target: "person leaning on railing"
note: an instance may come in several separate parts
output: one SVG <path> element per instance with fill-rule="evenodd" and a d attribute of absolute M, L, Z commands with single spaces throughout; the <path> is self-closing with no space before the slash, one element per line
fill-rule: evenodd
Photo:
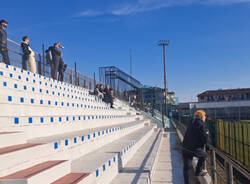
<path fill-rule="evenodd" d="M 2 62 L 6 64 L 10 65 L 10 61 L 8 53 L 7 44 L 7 34 L 6 29 L 8 25 L 8 22 L 4 20 L 1 20 L 0 23 L 0 51 L 2 55 Z"/>
<path fill-rule="evenodd" d="M 185 133 L 182 146 L 182 150 L 184 166 L 183 171 L 185 184 L 190 184 L 190 177 L 192 169 L 192 163 L 193 157 L 197 157 L 198 158 L 198 162 L 196 168 L 195 175 L 198 176 L 205 176 L 207 173 L 204 169 L 205 160 L 207 156 L 206 152 L 204 150 L 204 146 L 208 143 L 209 133 L 205 126 L 204 122 L 206 121 L 206 115 L 205 111 L 201 110 L 199 110 L 195 112 L 195 117 L 194 121 L 189 124 Z"/>
<path fill-rule="evenodd" d="M 35 54 L 33 50 L 31 48 L 29 44 L 29 38 L 26 36 L 25 36 L 22 38 L 23 42 L 21 44 L 22 49 L 23 53 L 22 58 L 22 66 L 24 70 L 27 70 L 27 65 L 29 62 L 30 67 L 30 71 L 34 73 L 36 73 L 36 67 Z"/>

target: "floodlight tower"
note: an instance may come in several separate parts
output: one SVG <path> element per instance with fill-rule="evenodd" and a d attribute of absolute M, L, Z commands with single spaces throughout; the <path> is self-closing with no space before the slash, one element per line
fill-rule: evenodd
<path fill-rule="evenodd" d="M 168 40 L 159 40 L 158 43 L 159 46 L 163 47 L 163 54 L 164 70 L 164 96 L 165 112 L 168 117 L 167 101 L 167 96 L 168 92 L 167 85 L 166 68 L 166 48 L 169 44 L 170 41 Z"/>

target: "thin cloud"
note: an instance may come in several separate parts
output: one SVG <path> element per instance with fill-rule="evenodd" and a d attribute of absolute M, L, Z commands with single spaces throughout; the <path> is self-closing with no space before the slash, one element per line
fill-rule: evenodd
<path fill-rule="evenodd" d="M 92 10 L 86 10 L 84 11 L 79 13 L 74 16 L 75 17 L 91 17 L 103 15 L 105 14 L 105 12 Z"/>
<path fill-rule="evenodd" d="M 185 6 L 194 4 L 209 5 L 226 5 L 244 3 L 250 3 L 250 0 L 138 0 L 137 2 L 132 4 L 128 4 L 119 8 L 112 10 L 112 14 L 115 15 L 121 16 L 125 15 L 129 15 L 143 12 L 147 12 L 156 10 L 164 8 L 172 7 L 177 6 Z"/>
<path fill-rule="evenodd" d="M 245 3 L 250 3 L 250 0 L 137 0 L 136 2 L 132 3 L 128 3 L 124 5 L 119 5 L 115 8 L 104 11 L 87 10 L 77 14 L 77 17 L 90 17 L 104 15 L 122 16 L 131 15 L 139 13 L 152 11 L 164 8 L 172 7 L 177 6 L 185 6 L 195 4 L 219 6 L 234 4 Z"/>

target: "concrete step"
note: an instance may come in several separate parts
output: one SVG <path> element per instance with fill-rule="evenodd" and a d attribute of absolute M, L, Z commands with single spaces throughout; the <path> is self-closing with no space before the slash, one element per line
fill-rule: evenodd
<path fill-rule="evenodd" d="M 92 182 L 99 183 L 108 183 L 115 177 L 118 172 L 118 170 L 122 165 L 127 163 L 137 149 L 138 150 L 142 143 L 144 143 L 153 132 L 153 127 L 144 127 L 117 140 L 100 148 L 97 150 L 77 159 L 73 160 L 71 164 L 72 172 L 81 173 L 89 173 L 91 174 L 87 177 L 88 181 L 86 184 L 94 183 Z"/>
<path fill-rule="evenodd" d="M 85 101 L 90 103 L 95 102 L 103 105 L 106 109 L 110 109 L 107 104 L 102 101 L 97 99 L 96 96 L 90 95 L 89 94 L 89 90 L 80 87 L 74 86 L 59 82 L 60 83 L 56 83 L 51 80 L 44 79 L 44 77 L 38 76 L 36 74 L 35 78 L 33 75 L 26 75 L 23 73 L 5 70 L 6 69 L 0 69 L 0 82 L 2 83 L 6 83 L 8 84 L 3 86 L 9 88 L 14 86 L 14 84 L 17 84 L 15 88 L 16 90 L 23 89 L 18 86 L 23 87 L 24 85 L 28 88 L 24 90 L 29 91 L 33 93 L 40 92 L 37 94 L 46 94 L 47 96 L 62 96 L 62 94 L 66 95 L 62 97 L 68 98 L 68 94 L 76 94 L 79 96 L 84 97 Z M 38 89 L 42 89 L 41 93 Z M 58 94 L 58 92 L 62 93 L 59 95 Z M 37 86 L 37 89 L 33 89 L 31 88 L 36 88 Z"/>
<path fill-rule="evenodd" d="M 148 181 L 150 181 L 153 171 L 154 173 L 155 164 L 157 160 L 157 158 L 158 152 L 162 137 L 162 133 L 158 131 L 154 131 L 154 133 L 150 137 L 136 152 L 131 159 L 125 166 L 121 168 L 117 176 L 112 180 L 111 184 L 117 184 L 117 183 L 121 184 L 136 183 L 144 184 L 151 183 Z"/>
<path fill-rule="evenodd" d="M 57 81 L 53 80 L 53 79 L 36 74 L 34 74 L 28 71 L 23 70 L 20 68 L 9 65 L 9 66 L 0 63 L 0 77 L 8 79 L 15 80 L 19 82 L 24 82 L 29 83 L 34 85 L 37 83 L 32 80 L 36 80 L 39 81 L 39 85 L 44 86 L 45 86 L 48 88 L 52 88 L 56 90 L 61 90 L 65 88 L 65 91 L 79 94 L 80 90 L 81 92 L 80 94 L 88 97 L 89 98 L 95 99 L 95 96 L 89 94 L 89 90 L 85 88 L 77 86 L 72 85 L 68 83 Z M 58 87 L 59 84 L 63 88 Z M 25 79 L 29 78 L 28 79 L 28 80 Z"/>
<path fill-rule="evenodd" d="M 0 148 L 1 148 L 5 147 L 19 144 L 23 144 L 26 143 L 25 136 L 24 132 L 0 132 Z"/>
<path fill-rule="evenodd" d="M 28 148 L 32 148 L 32 147 L 40 145 L 41 144 L 33 144 L 25 143 L 27 144 L 22 144 L 9 146 L 1 148 L 0 149 L 0 155 L 2 155 L 18 151 L 23 150 Z"/>
<path fill-rule="evenodd" d="M 0 124 L 6 127 L 1 127 L 2 131 L 21 131 L 26 133 L 27 139 L 30 139 L 38 137 L 48 136 L 65 133 L 73 131 L 98 127 L 113 125 L 135 121 L 135 117 L 123 117 L 111 119 L 112 118 L 98 119 L 92 119 L 92 116 L 88 116 L 84 115 L 59 116 L 54 115 L 49 117 L 47 116 L 38 116 L 14 117 L 0 117 Z M 96 116 L 93 117 L 96 118 Z"/>
<path fill-rule="evenodd" d="M 101 112 L 105 111 L 105 113 L 114 115 L 115 114 L 126 114 L 126 111 L 117 109 L 107 109 L 104 104 L 101 104 L 97 102 L 89 102 L 79 95 L 72 94 L 66 95 L 62 92 L 58 92 L 57 94 L 53 91 L 46 89 L 42 89 L 38 87 L 34 86 L 30 87 L 33 91 L 27 91 L 28 87 L 24 84 L 23 86 L 16 82 L 12 83 L 2 82 L 0 77 L 0 86 L 3 90 L 0 91 L 0 104 L 4 105 L 7 107 L 9 106 L 6 104 L 17 105 L 21 105 L 28 108 L 29 106 L 38 107 L 44 107 L 58 109 L 58 108 L 62 109 L 83 110 L 87 112 L 87 114 L 91 114 L 93 112 Z M 49 95 L 45 92 L 50 92 L 55 95 Z M 0 115 L 1 116 L 5 115 L 2 112 Z M 11 85 L 8 87 L 4 86 L 6 85 Z"/>
<path fill-rule="evenodd" d="M 156 165 L 155 172 L 152 177 L 152 184 L 156 184 L 175 183 L 184 183 L 183 174 L 183 166 L 181 152 L 180 154 L 176 148 L 177 138 L 177 137 L 176 133 L 167 132 L 167 136 L 163 137 L 159 152 L 158 160 Z"/>
<path fill-rule="evenodd" d="M 38 159 L 45 156 L 54 151 L 53 150 L 50 146 L 51 145 L 41 144 L 37 144 L 25 143 L 27 144 L 23 144 L 8 146 L 9 147 L 0 148 L 0 176 L 2 176 L 11 171 L 13 167 L 18 167 L 18 166 L 23 164 L 28 161 Z"/>
<path fill-rule="evenodd" d="M 86 129 L 68 132 L 66 133 L 49 136 L 40 137 L 28 140 L 29 143 L 47 143 L 56 141 L 61 140 L 70 139 L 81 136 L 85 136 L 86 139 L 88 139 L 88 135 L 90 135 L 90 137 L 93 137 L 94 132 L 96 135 L 96 137 L 103 135 L 105 135 L 112 132 L 117 131 L 138 125 L 142 125 L 148 121 L 142 120 L 139 121 L 136 121 L 124 123 L 116 124 L 117 125 L 101 126 L 99 127 Z"/>
<path fill-rule="evenodd" d="M 105 126 L 97 128 L 75 131 L 68 133 L 51 136 L 42 137 L 29 140 L 27 145 L 39 145 L 38 148 L 34 148 L 30 152 L 29 149 L 23 151 L 26 145 L 16 145 L 12 147 L 5 147 L 2 151 L 6 150 L 11 153 L 0 156 L 0 161 L 4 161 L 0 166 L 0 176 L 7 175 L 22 169 L 46 160 L 53 160 L 57 159 L 64 160 L 72 160 L 87 154 L 107 144 L 143 127 L 146 121 L 136 121 L 129 123 L 123 124 L 119 124 L 119 126 Z M 6 162 L 9 158 L 11 161 Z M 35 153 L 37 154 L 32 154 L 32 152 Z"/>
<path fill-rule="evenodd" d="M 67 159 L 72 160 L 87 154 L 97 149 L 118 139 L 141 128 L 143 128 L 146 121 L 138 121 L 130 123 L 122 124 L 118 126 L 108 126 L 78 131 L 52 136 L 38 138 L 27 141 L 33 143 L 39 143 L 50 144 L 54 149 L 56 153 L 54 159 L 60 155 L 60 159 Z"/>
<path fill-rule="evenodd" d="M 54 161 L 49 161 L 41 163 L 31 167 L 6 176 L 0 178 L 0 184 L 36 184 L 41 183 L 45 184 L 50 183 L 56 180 L 70 172 L 70 164 L 68 161 L 62 160 L 52 160 Z"/>
<path fill-rule="evenodd" d="M 84 179 L 90 174 L 80 173 L 70 173 L 66 175 L 52 183 L 50 184 L 81 184 L 85 183 L 86 180 Z"/>

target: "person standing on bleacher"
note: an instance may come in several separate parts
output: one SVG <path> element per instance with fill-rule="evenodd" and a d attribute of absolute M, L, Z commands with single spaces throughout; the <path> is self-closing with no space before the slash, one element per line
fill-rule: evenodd
<path fill-rule="evenodd" d="M 61 57 L 59 64 L 58 71 L 58 80 L 62 82 L 63 82 L 64 78 L 64 72 L 65 72 L 67 68 L 67 63 L 66 65 Z"/>
<path fill-rule="evenodd" d="M 207 156 L 206 152 L 204 150 L 205 145 L 208 143 L 209 137 L 209 133 L 204 124 L 206 120 L 206 115 L 205 111 L 201 110 L 197 110 L 194 115 L 195 115 L 195 119 L 189 124 L 185 133 L 183 141 L 182 150 L 184 166 L 183 171 L 185 184 L 190 184 L 191 172 L 193 167 L 192 164 L 193 157 L 197 157 L 198 158 L 198 162 L 196 167 L 195 174 L 197 176 L 204 176 L 208 173 L 207 172 L 204 168 L 205 161 Z"/>
<path fill-rule="evenodd" d="M 62 52 L 58 49 L 60 48 L 64 48 L 63 47 L 60 43 L 55 43 L 54 46 L 50 47 L 48 50 L 51 52 L 52 58 L 50 65 L 51 65 L 51 77 L 56 80 L 58 80 L 58 74 L 59 64 L 62 56 Z"/>
<path fill-rule="evenodd" d="M 6 64 L 10 65 L 10 61 L 8 53 L 7 44 L 7 34 L 6 29 L 8 25 L 8 22 L 4 20 L 1 20 L 0 23 L 0 51 L 2 55 L 2 62 Z"/>
<path fill-rule="evenodd" d="M 29 38 L 26 36 L 25 36 L 22 38 L 23 42 L 21 43 L 22 51 L 23 49 L 22 62 L 22 66 L 24 70 L 27 70 L 27 65 L 29 62 L 30 67 L 30 71 L 34 73 L 36 73 L 36 67 L 35 54 L 33 50 L 31 48 L 29 44 Z"/>

